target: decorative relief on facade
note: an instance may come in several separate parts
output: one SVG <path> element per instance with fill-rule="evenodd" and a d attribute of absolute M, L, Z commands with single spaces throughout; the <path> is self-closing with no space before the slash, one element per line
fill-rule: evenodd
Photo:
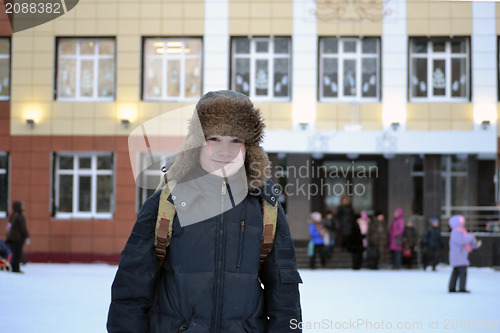
<path fill-rule="evenodd" d="M 390 15 L 391 11 L 387 8 L 387 4 L 392 0 L 312 0 L 314 4 L 313 14 L 320 20 L 324 21 L 335 20 L 357 21 L 366 20 L 375 21 L 382 20 L 384 16 Z"/>

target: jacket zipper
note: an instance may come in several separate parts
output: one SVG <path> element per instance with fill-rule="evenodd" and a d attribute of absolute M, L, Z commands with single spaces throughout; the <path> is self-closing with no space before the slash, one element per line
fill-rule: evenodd
<path fill-rule="evenodd" d="M 221 193 L 223 197 L 226 194 L 227 191 L 226 184 L 226 183 L 227 182 L 223 181 L 222 186 Z M 222 204 L 223 202 L 223 198 L 222 199 Z"/>
<path fill-rule="evenodd" d="M 243 251 L 243 244 L 245 228 L 245 221 L 241 221 L 241 224 L 239 242 L 238 256 L 237 263 L 237 268 L 240 268 L 241 264 L 242 257 Z"/>
<path fill-rule="evenodd" d="M 181 326 L 178 331 L 178 332 L 182 332 L 186 330 L 187 328 L 185 326 Z"/>
<path fill-rule="evenodd" d="M 215 280 L 215 293 L 214 319 L 212 322 L 212 327 L 211 332 L 215 333 L 220 331 L 219 330 L 221 315 L 221 309 L 222 287 L 223 282 L 222 279 L 222 272 L 224 255 L 223 251 L 224 247 L 224 202 L 225 196 L 227 192 L 227 187 L 226 180 L 223 180 L 221 188 L 220 213 L 220 218 L 217 225 L 216 232 L 217 232 L 216 239 L 216 257 Z"/>

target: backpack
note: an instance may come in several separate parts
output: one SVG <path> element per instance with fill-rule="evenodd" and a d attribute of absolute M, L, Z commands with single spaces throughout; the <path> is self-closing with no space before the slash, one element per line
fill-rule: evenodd
<path fill-rule="evenodd" d="M 165 178 L 160 186 L 161 190 L 158 212 L 155 230 L 155 239 L 154 243 L 156 250 L 156 257 L 158 262 L 158 266 L 161 267 L 163 263 L 166 253 L 166 249 L 169 245 L 173 229 L 173 222 L 176 212 L 176 207 L 168 199 L 171 193 L 170 187 L 174 187 L 176 183 L 172 182 L 168 183 Z M 273 205 L 263 198 L 262 197 L 263 219 L 263 232 L 261 240 L 260 256 L 259 261 L 259 275 L 267 255 L 271 252 L 273 245 L 275 236 L 278 210 L 278 204 Z"/>

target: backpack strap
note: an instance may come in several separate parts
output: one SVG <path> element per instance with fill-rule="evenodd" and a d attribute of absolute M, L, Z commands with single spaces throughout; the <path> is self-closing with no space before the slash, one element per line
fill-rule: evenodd
<path fill-rule="evenodd" d="M 262 197 L 263 217 L 263 232 L 261 240 L 260 256 L 259 263 L 259 275 L 264 263 L 267 256 L 272 250 L 275 237 L 277 220 L 278 210 L 278 204 L 273 205 L 263 198 Z"/>
<path fill-rule="evenodd" d="M 161 190 L 161 193 L 159 201 L 159 205 L 156 224 L 155 231 L 155 239 L 154 243 L 156 250 L 156 255 L 159 267 L 161 267 L 163 263 L 166 253 L 166 249 L 169 245 L 172 233 L 173 227 L 173 221 L 176 211 L 174 204 L 169 201 L 168 199 L 171 193 L 171 190 L 167 182 Z"/>

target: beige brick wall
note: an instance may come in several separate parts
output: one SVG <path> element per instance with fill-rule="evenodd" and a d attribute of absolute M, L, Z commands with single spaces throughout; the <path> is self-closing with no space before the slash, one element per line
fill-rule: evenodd
<path fill-rule="evenodd" d="M 140 101 L 141 49 L 142 36 L 204 36 L 204 0 L 175 1 L 145 0 L 141 1 L 121 0 L 81 0 L 73 10 L 51 22 L 15 34 L 12 39 L 12 58 L 11 131 L 12 135 L 127 135 L 138 124 L 169 110 L 185 106 L 181 103 L 164 103 L 144 102 Z M 103 36 L 116 36 L 116 79 L 115 102 L 62 102 L 53 100 L 56 47 L 55 39 L 60 36 L 84 37 Z M 125 128 L 120 122 L 124 106 L 128 106 L 132 119 L 131 127 Z M 24 121 L 28 118 L 33 118 L 38 122 L 34 129 L 30 129 Z M 173 131 L 187 124 L 179 119 L 179 123 L 172 123 Z"/>
<path fill-rule="evenodd" d="M 410 36 L 460 36 L 472 34 L 472 1 L 450 1 L 450 2 L 434 0 L 407 0 L 407 34 Z"/>
<path fill-rule="evenodd" d="M 316 128 L 320 130 L 344 130 L 344 126 L 355 123 L 361 125 L 363 130 L 382 130 L 382 104 L 378 103 L 373 103 L 359 104 L 359 110 L 353 110 L 352 104 L 317 103 L 316 124 Z M 353 114 L 355 115 L 353 119 Z"/>
<path fill-rule="evenodd" d="M 473 103 L 407 103 L 407 130 L 414 131 L 440 131 L 444 130 L 467 131 L 473 130 L 474 126 L 473 115 Z"/>
<path fill-rule="evenodd" d="M 248 36 L 290 36 L 293 32 L 293 0 L 272 0 L 263 1 L 259 0 L 255 1 L 248 0 L 244 1 L 240 0 L 229 0 L 229 34 L 233 36 L 243 35 Z"/>
<path fill-rule="evenodd" d="M 255 107 L 260 109 L 266 125 L 266 130 L 292 130 L 292 103 L 255 103 Z"/>

